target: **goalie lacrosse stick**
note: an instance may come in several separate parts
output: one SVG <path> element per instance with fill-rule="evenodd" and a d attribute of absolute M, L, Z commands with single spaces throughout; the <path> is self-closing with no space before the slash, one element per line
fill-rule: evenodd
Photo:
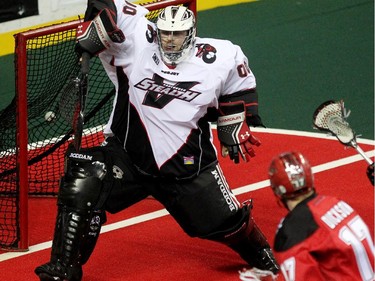
<path fill-rule="evenodd" d="M 84 120 L 84 112 L 88 87 L 88 83 L 89 63 L 90 57 L 87 53 L 83 53 L 81 60 L 81 68 L 79 77 L 75 77 L 70 79 L 68 83 L 63 88 L 61 97 L 59 103 L 59 113 L 72 127 L 72 131 L 74 135 L 73 143 L 75 148 L 77 152 L 80 150 L 83 130 Z"/>
<path fill-rule="evenodd" d="M 80 150 L 83 130 L 84 120 L 84 111 L 86 102 L 86 98 L 88 90 L 88 79 L 89 69 L 90 55 L 84 51 L 81 58 L 81 75 L 82 75 L 80 83 L 79 92 L 79 97 L 75 113 L 74 114 L 73 122 L 74 140 L 74 146 L 77 152 Z"/>
<path fill-rule="evenodd" d="M 353 147 L 369 164 L 373 163 L 371 159 L 367 156 L 357 143 L 355 134 L 349 124 L 346 120 L 350 113 L 344 106 L 344 101 L 336 101 L 330 100 L 321 104 L 315 111 L 313 115 L 313 120 L 314 128 L 323 131 L 327 132 L 331 134 L 337 138 L 342 144 L 349 147 Z"/>

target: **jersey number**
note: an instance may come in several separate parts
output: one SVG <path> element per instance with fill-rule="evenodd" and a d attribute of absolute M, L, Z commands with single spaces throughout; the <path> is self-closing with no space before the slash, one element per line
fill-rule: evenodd
<path fill-rule="evenodd" d="M 131 15 L 135 15 L 136 13 L 136 6 L 133 4 L 127 1 L 125 1 L 126 5 L 123 8 L 123 13 L 126 14 Z"/>
<path fill-rule="evenodd" d="M 359 216 L 355 216 L 348 224 L 342 227 L 339 231 L 339 238 L 346 244 L 352 247 L 353 251 L 355 255 L 357 266 L 361 276 L 362 280 L 370 281 L 374 280 L 374 272 L 370 261 L 365 248 L 364 242 L 366 241 L 371 251 L 373 254 L 375 250 L 373 242 L 367 226 Z M 295 281 L 296 265 L 295 257 L 291 257 L 283 262 L 281 269 L 284 276 L 287 281 Z"/>
<path fill-rule="evenodd" d="M 362 280 L 373 280 L 374 273 L 363 243 L 364 239 L 370 247 L 372 253 L 374 253 L 374 245 L 370 234 L 366 225 L 360 217 L 356 216 L 345 226 L 342 227 L 339 232 L 339 238 L 346 244 L 351 246 L 355 255 L 358 268 L 362 278 Z"/>
<path fill-rule="evenodd" d="M 239 77 L 243 78 L 247 76 L 251 73 L 250 69 L 246 63 L 245 61 L 244 63 L 237 66 L 237 70 Z"/>

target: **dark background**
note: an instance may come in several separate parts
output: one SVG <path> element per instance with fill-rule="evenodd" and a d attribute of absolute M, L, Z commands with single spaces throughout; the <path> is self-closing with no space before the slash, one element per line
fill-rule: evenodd
<path fill-rule="evenodd" d="M 374 139 L 374 2 L 370 0 L 298 0 L 263 0 L 254 2 L 224 7 L 197 13 L 199 37 L 210 37 L 228 39 L 241 46 L 248 57 L 250 66 L 257 79 L 261 115 L 267 127 L 315 132 L 312 127 L 312 115 L 317 106 L 328 99 L 344 100 L 345 104 L 352 112 L 348 120 L 354 130 L 364 138 Z M 1 70 L 0 87 L 0 110 L 10 102 L 14 95 L 13 55 L 0 57 Z"/>
<path fill-rule="evenodd" d="M 30 16 L 34 15 L 38 15 L 38 0 L 1 0 L 0 5 L 0 22 L 4 22 L 12 20 Z"/>

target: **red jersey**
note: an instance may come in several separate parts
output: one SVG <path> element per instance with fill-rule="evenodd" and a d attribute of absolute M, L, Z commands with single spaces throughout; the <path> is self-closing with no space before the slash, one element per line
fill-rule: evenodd
<path fill-rule="evenodd" d="M 363 280 L 370 281 L 374 280 L 374 245 L 371 235 L 367 226 L 355 210 L 345 202 L 330 196 L 315 195 L 306 199 L 296 206 L 282 221 L 275 238 L 275 255 L 281 266 L 281 271 L 286 281 L 313 281 L 317 280 L 332 281 L 346 281 Z"/>

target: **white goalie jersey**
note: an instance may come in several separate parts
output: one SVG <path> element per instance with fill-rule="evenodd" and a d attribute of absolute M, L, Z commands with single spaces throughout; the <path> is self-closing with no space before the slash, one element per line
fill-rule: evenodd
<path fill-rule="evenodd" d="M 217 154 L 213 144 L 209 121 L 216 121 L 215 113 L 218 106 L 220 97 L 256 87 L 255 78 L 248 65 L 248 61 L 239 47 L 228 41 L 212 39 L 196 38 L 195 46 L 188 58 L 181 62 L 174 68 L 169 68 L 163 63 L 156 38 L 155 25 L 146 19 L 147 9 L 122 0 L 116 0 L 117 14 L 117 24 L 126 37 L 123 43 L 114 44 L 99 55 L 105 69 L 116 88 L 116 94 L 112 112 L 104 133 L 108 136 L 115 136 L 121 141 L 134 163 L 142 173 L 157 176 L 179 178 L 191 177 L 217 160 Z"/>

